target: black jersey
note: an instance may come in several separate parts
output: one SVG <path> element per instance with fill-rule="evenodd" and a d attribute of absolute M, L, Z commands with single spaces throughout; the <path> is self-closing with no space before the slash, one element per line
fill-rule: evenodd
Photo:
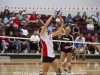
<path fill-rule="evenodd" d="M 65 46 L 69 46 L 71 47 L 67 49 L 72 49 L 71 45 L 72 46 L 73 46 L 73 37 L 71 35 L 65 36 L 67 35 L 62 35 L 62 40 L 64 40 L 66 41 L 61 43 L 61 48 L 62 50 L 66 50 L 65 47 Z M 72 42 L 68 42 L 68 41 L 72 41 Z"/>

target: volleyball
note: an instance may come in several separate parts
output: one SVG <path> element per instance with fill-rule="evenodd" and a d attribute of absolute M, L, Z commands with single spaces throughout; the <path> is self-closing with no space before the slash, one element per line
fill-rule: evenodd
<path fill-rule="evenodd" d="M 57 16 L 59 16 L 63 13 L 62 12 L 61 10 L 55 10 L 55 14 L 56 12 Z"/>

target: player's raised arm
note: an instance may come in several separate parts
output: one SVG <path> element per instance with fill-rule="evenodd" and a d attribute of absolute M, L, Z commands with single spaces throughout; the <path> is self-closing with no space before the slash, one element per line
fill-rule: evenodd
<path fill-rule="evenodd" d="M 59 30 L 58 30 L 54 32 L 53 32 L 52 36 L 54 37 L 61 33 L 63 30 L 64 21 L 61 16 L 57 17 L 60 19 L 61 24 Z"/>
<path fill-rule="evenodd" d="M 56 14 L 54 12 L 48 20 L 47 20 L 42 29 L 40 35 L 41 37 L 47 30 L 47 28 L 54 16 L 56 16 Z"/>

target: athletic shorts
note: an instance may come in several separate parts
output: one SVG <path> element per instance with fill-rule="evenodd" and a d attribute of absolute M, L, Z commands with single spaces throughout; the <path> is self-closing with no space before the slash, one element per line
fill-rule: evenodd
<path fill-rule="evenodd" d="M 44 56 L 42 60 L 42 62 L 49 62 L 50 63 L 55 60 L 55 57 L 52 57 Z"/>
<path fill-rule="evenodd" d="M 61 51 L 67 53 L 65 54 L 69 53 L 73 53 L 73 51 L 70 47 L 69 49 L 64 49 Z"/>

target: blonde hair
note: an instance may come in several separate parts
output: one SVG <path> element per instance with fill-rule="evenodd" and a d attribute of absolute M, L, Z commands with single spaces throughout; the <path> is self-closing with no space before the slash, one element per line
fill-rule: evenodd
<path fill-rule="evenodd" d="M 65 31 L 69 29 L 71 33 L 71 28 L 69 26 L 65 28 Z"/>

